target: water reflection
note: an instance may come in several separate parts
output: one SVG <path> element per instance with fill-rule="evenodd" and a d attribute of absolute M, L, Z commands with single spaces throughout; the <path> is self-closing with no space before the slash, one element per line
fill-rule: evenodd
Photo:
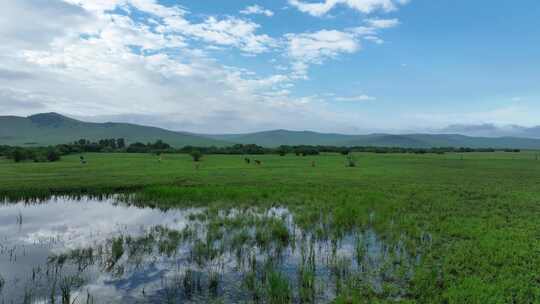
<path fill-rule="evenodd" d="M 139 208 L 117 203 L 112 199 L 101 201 L 85 198 L 75 200 L 64 198 L 54 198 L 47 202 L 36 204 L 21 203 L 0 205 L 0 274 L 4 282 L 0 299 L 7 303 L 20 303 L 24 296 L 35 298 L 46 296 L 50 299 L 49 291 L 44 295 L 47 283 L 38 281 L 39 278 L 50 279 L 44 273 L 48 267 L 49 257 L 82 248 L 98 248 L 117 235 L 141 236 L 145 234 L 149 228 L 158 225 L 180 230 L 186 226 L 187 221 L 185 217 L 191 211 L 172 211 L 165 213 L 155 209 Z M 114 281 L 105 273 L 92 273 L 92 269 L 85 269 L 90 278 L 97 280 L 89 286 L 112 299 L 119 299 L 119 293 L 114 286 L 104 283 Z M 68 267 L 62 271 L 69 273 Z"/>
<path fill-rule="evenodd" d="M 192 209 L 163 211 L 118 203 L 113 199 L 105 200 L 57 198 L 41 204 L 0 204 L 0 302 L 5 303 L 68 303 L 147 303 L 205 303 L 217 301 L 221 303 L 255 302 L 274 303 L 293 302 L 297 303 L 326 302 L 351 290 L 366 290 L 384 297 L 397 299 L 405 295 L 414 267 L 420 256 L 419 252 L 411 253 L 404 244 L 406 238 L 391 245 L 381 241 L 372 229 L 334 233 L 327 223 L 318 223 L 315 229 L 303 230 L 295 222 L 291 213 L 283 208 L 236 210 Z"/>

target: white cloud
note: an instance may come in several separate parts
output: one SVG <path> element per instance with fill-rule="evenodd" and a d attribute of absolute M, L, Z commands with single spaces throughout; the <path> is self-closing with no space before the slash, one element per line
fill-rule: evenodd
<path fill-rule="evenodd" d="M 172 18 L 165 18 L 165 24 L 157 28 L 161 33 L 176 33 L 181 34 L 210 43 L 214 43 L 219 45 L 236 47 L 245 52 L 250 53 L 260 53 L 265 52 L 276 45 L 276 41 L 266 34 L 258 35 L 256 32 L 260 26 L 253 22 L 233 17 L 228 17 L 221 19 L 211 16 L 206 19 L 201 23 L 191 23 L 183 18 L 176 17 Z"/>
<path fill-rule="evenodd" d="M 371 96 L 365 95 L 356 95 L 358 96 L 342 97 L 338 97 L 334 98 L 335 101 L 346 102 L 356 102 L 371 101 L 376 100 L 376 98 Z"/>
<path fill-rule="evenodd" d="M 94 14 L 100 18 L 105 19 L 112 15 L 116 19 L 123 17 L 122 15 L 108 13 L 116 7 L 129 13 L 135 10 L 158 18 L 151 20 L 156 26 L 155 31 L 164 36 L 183 36 L 187 38 L 201 40 L 205 42 L 223 46 L 228 46 L 235 47 L 246 53 L 261 53 L 267 51 L 277 43 L 267 35 L 256 33 L 260 26 L 252 21 L 246 20 L 231 16 L 227 16 L 223 18 L 219 18 L 215 16 L 211 16 L 198 23 L 190 22 L 187 18 L 189 12 L 184 8 L 177 6 L 165 6 L 160 4 L 154 0 L 62 0 L 80 7 Z"/>
<path fill-rule="evenodd" d="M 322 64 L 327 59 L 336 57 L 340 54 L 347 53 L 353 53 L 359 50 L 361 46 L 355 34 L 351 33 L 334 30 L 322 30 L 314 33 L 290 34 L 285 35 L 288 41 L 288 56 L 294 60 L 293 69 L 297 77 L 305 77 L 309 64 Z"/>
<path fill-rule="evenodd" d="M 64 9 L 59 25 L 54 27 L 40 26 L 45 30 L 41 34 L 48 38 L 35 47 L 33 41 L 44 39 L 38 35 L 19 38 L 22 43 L 14 45 L 6 37 L 15 36 L 18 27 L 16 15 L 0 19 L 13 25 L 10 34 L 2 37 L 7 40 L 1 47 L 6 50 L 0 57 L 1 74 L 7 78 L 0 83 L 1 103 L 9 103 L 10 107 L 2 106 L 2 110 L 14 114 L 31 114 L 35 111 L 58 111 L 68 114 L 83 116 L 142 114 L 155 117 L 165 117 L 196 128 L 213 128 L 217 122 L 208 121 L 220 113 L 233 112 L 230 116 L 237 118 L 238 129 L 246 125 L 254 126 L 262 121 L 269 120 L 280 112 L 279 116 L 288 117 L 284 112 L 299 110 L 293 98 L 284 97 L 282 86 L 288 85 L 289 79 L 283 75 L 258 76 L 248 71 L 235 69 L 221 65 L 198 48 L 190 46 L 193 39 L 219 45 L 228 45 L 239 48 L 243 52 L 264 52 L 269 38 L 254 33 L 258 26 L 251 22 L 229 17 L 222 19 L 210 17 L 200 23 L 193 23 L 185 19 L 185 11 L 178 8 L 166 8 L 150 0 L 117 1 L 122 9 L 137 9 L 144 13 L 160 17 L 159 26 L 154 28 L 148 23 L 137 22 L 127 14 L 121 15 L 106 11 L 115 7 L 111 1 L 74 1 L 70 4 L 52 1 Z M 36 32 L 41 23 L 49 24 L 49 13 L 38 2 L 18 1 L 11 4 L 13 12 L 25 10 L 35 18 Z M 281 103 L 289 104 L 290 109 L 277 109 Z M 83 22 L 79 22 L 79 16 L 87 17 Z M 274 97 L 271 92 L 282 92 Z M 28 107 L 29 102 L 37 106 Z"/>
<path fill-rule="evenodd" d="M 406 0 L 324 0 L 324 2 L 311 3 L 298 0 L 289 0 L 289 4 L 295 7 L 302 12 L 318 17 L 326 15 L 330 11 L 339 5 L 346 6 L 362 13 L 368 14 L 377 11 L 389 12 L 397 9 L 399 5 L 403 5 L 409 2 Z"/>
<path fill-rule="evenodd" d="M 386 20 L 380 19 L 372 19 L 368 21 L 369 26 L 361 26 L 344 30 L 346 31 L 332 30 L 322 30 L 314 32 L 295 34 L 290 33 L 285 35 L 287 42 L 287 52 L 288 56 L 292 61 L 293 78 L 307 78 L 307 72 L 311 64 L 322 64 L 325 60 L 335 58 L 343 54 L 351 54 L 361 50 L 361 38 L 377 44 L 383 44 L 384 40 L 377 36 L 379 31 L 400 24 L 396 19 L 390 19 Z"/>
<path fill-rule="evenodd" d="M 105 117 L 199 132 L 242 132 L 274 128 L 313 129 L 338 128 L 336 121 L 345 128 L 359 119 L 354 115 L 327 108 L 320 98 L 297 96 L 292 91 L 298 79 L 306 78 L 309 65 L 319 64 L 343 54 L 351 54 L 361 50 L 361 37 L 377 34 L 377 29 L 369 26 L 343 30 L 326 30 L 304 33 L 292 33 L 280 38 L 265 35 L 259 24 L 243 18 L 231 16 L 192 16 L 186 7 L 165 6 L 154 0 L 53 0 L 47 1 L 19 0 L 0 2 L 0 114 L 28 115 L 37 112 L 55 111 L 82 117 L 92 117 L 96 120 Z M 217 52 L 224 53 L 232 49 L 251 56 L 266 53 L 276 58 L 274 74 L 259 75 L 253 71 L 225 65 L 211 55 Z"/>
<path fill-rule="evenodd" d="M 378 44 L 383 44 L 384 42 L 385 41 L 380 38 L 376 36 L 370 36 L 372 35 L 364 37 L 364 39 L 375 43 Z"/>
<path fill-rule="evenodd" d="M 10 52 L 18 49 L 31 47 L 35 49 L 46 47 L 55 37 L 72 35 L 90 23 L 95 22 L 92 15 L 79 7 L 67 4 L 61 1 L 51 1 L 44 6 L 38 5 L 39 1 L 19 0 L 21 1 L 0 1 L 0 53 Z M 66 28 L 66 24 L 71 25 Z"/>
<path fill-rule="evenodd" d="M 118 6 L 128 3 L 124 0 L 62 0 L 65 2 L 73 5 L 77 5 L 82 7 L 87 10 L 91 11 L 95 11 L 102 12 L 108 10 L 112 10 Z"/>
<path fill-rule="evenodd" d="M 398 19 L 368 19 L 367 22 L 371 27 L 378 29 L 385 29 L 395 27 L 399 25 L 399 23 L 400 23 Z"/>
<path fill-rule="evenodd" d="M 294 58 L 300 58 L 307 62 L 314 62 L 319 63 L 326 58 L 334 57 L 341 53 L 352 53 L 357 51 L 360 47 L 354 35 L 348 33 L 335 30 L 322 30 L 314 33 L 292 34 L 285 35 L 289 42 L 289 55 Z"/>
<path fill-rule="evenodd" d="M 253 6 L 248 6 L 244 9 L 240 11 L 241 14 L 248 15 L 264 15 L 268 17 L 272 17 L 274 14 L 274 12 L 268 9 L 266 9 L 258 5 L 251 5 Z"/>
<path fill-rule="evenodd" d="M 354 33 L 356 35 L 360 36 L 373 35 L 377 34 L 377 29 L 372 27 L 360 26 L 361 27 L 357 27 L 348 29 L 348 32 Z"/>

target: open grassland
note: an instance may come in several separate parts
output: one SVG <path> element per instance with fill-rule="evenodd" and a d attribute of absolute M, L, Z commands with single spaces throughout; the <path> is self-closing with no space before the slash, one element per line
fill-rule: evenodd
<path fill-rule="evenodd" d="M 338 234 L 357 229 L 373 229 L 388 243 L 404 242 L 410 253 L 418 247 L 422 252 L 405 295 L 396 298 L 353 288 L 344 288 L 336 301 L 340 303 L 388 302 L 429 303 L 540 303 L 540 163 L 533 152 L 496 153 L 429 155 L 355 154 L 357 167 L 347 167 L 345 156 L 333 154 L 307 157 L 287 156 L 250 156 L 263 162 L 260 166 L 245 163 L 243 156 L 205 156 L 198 166 L 186 155 L 163 155 L 161 162 L 155 155 L 121 154 L 86 154 L 87 164 L 81 164 L 78 156 L 70 156 L 57 163 L 14 163 L 0 159 L 0 195 L 13 199 L 62 193 L 110 193 L 126 190 L 135 191 L 130 198 L 133 203 L 161 207 L 208 206 L 216 208 L 283 205 L 290 209 L 298 225 L 307 230 L 312 229 L 322 220 L 325 234 Z"/>
<path fill-rule="evenodd" d="M 319 187 L 354 187 L 358 191 L 376 186 L 392 189 L 396 187 L 431 186 L 446 188 L 453 186 L 480 187 L 498 185 L 502 187 L 526 187 L 540 177 L 540 161 L 535 161 L 535 152 L 507 153 L 502 152 L 435 155 L 377 154 L 355 154 L 358 164 L 357 168 L 347 168 L 345 156 L 334 154 L 306 157 L 269 155 L 251 156 L 252 160 L 262 160 L 262 165 L 246 164 L 243 156 L 206 155 L 197 167 L 189 155 L 177 154 L 163 155 L 161 162 L 157 156 L 148 154 L 108 154 L 104 153 L 92 154 L 84 154 L 87 164 L 80 164 L 79 155 L 65 156 L 61 162 L 51 163 L 35 163 L 29 162 L 17 164 L 9 160 L 0 158 L 0 193 L 28 195 L 35 191 L 47 191 L 63 193 L 72 193 L 82 191 L 95 191 L 130 189 L 151 185 L 223 185 L 265 187 L 286 186 L 310 188 L 317 194 Z"/>

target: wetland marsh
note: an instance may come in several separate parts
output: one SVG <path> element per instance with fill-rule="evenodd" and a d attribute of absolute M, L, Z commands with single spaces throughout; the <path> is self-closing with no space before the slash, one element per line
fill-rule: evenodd
<path fill-rule="evenodd" d="M 83 303 L 140 302 L 163 303 L 226 303 L 253 302 L 284 303 L 327 302 L 348 289 L 358 288 L 398 300 L 405 296 L 415 267 L 420 262 L 423 250 L 429 250 L 431 238 L 427 233 L 413 251 L 404 234 L 396 243 L 385 242 L 373 229 L 343 231 L 333 227 L 334 223 L 322 214 L 308 227 L 301 227 L 287 208 L 261 208 L 227 209 L 198 208 L 165 210 L 138 207 L 121 202 L 114 196 L 105 200 L 59 197 L 40 202 L 7 204 L 0 208 L 0 263 L 4 283 L 3 302 L 26 303 L 44 302 L 61 303 L 68 299 Z"/>
<path fill-rule="evenodd" d="M 88 166 L 82 166 L 74 156 L 53 164 L 26 163 L 17 165 L 0 161 L 0 191 L 5 199 L 0 206 L 0 303 L 387 303 L 537 303 L 540 299 L 540 228 L 538 194 L 540 190 L 540 163 L 525 152 L 458 155 L 392 155 L 358 154 L 358 168 L 347 168 L 343 156 L 331 154 L 311 157 L 262 156 L 262 166 L 248 166 L 237 156 L 207 156 L 197 169 L 187 156 L 167 155 L 159 162 L 151 155 L 87 154 Z"/>

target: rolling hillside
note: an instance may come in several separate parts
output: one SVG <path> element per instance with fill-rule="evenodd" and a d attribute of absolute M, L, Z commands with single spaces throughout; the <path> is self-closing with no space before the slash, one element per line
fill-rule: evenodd
<path fill-rule="evenodd" d="M 253 133 L 230 135 L 203 135 L 213 139 L 245 144 L 256 144 L 268 147 L 275 147 L 281 145 L 323 145 L 346 146 L 369 146 L 392 147 L 422 148 L 439 147 L 459 147 L 482 148 L 510 148 L 533 149 L 540 149 L 540 139 L 521 138 L 513 137 L 501 137 L 497 138 L 487 137 L 472 137 L 455 134 L 409 134 L 401 135 L 381 134 L 359 135 L 352 135 L 320 133 L 307 131 L 298 131 L 277 130 Z"/>
<path fill-rule="evenodd" d="M 125 138 L 128 143 L 141 142 L 145 143 L 154 141 L 160 139 L 176 147 L 180 147 L 188 145 L 207 146 L 213 145 L 218 146 L 228 145 L 225 142 L 187 133 L 175 132 L 158 128 L 122 123 L 93 123 L 85 122 L 69 118 L 56 113 L 47 113 L 45 114 L 37 114 L 26 118 L 22 117 L 8 116 L 0 116 L 0 145 L 39 146 L 68 143 L 83 138 L 91 140 L 97 140 L 107 138 Z"/>
<path fill-rule="evenodd" d="M 244 134 L 230 135 L 203 135 L 215 139 L 244 144 L 255 144 L 268 147 L 283 145 L 337 145 L 341 142 L 342 143 L 354 140 L 356 136 L 352 135 L 333 134 L 329 134 L 306 131 L 273 130 L 275 131 L 268 131 Z"/>
<path fill-rule="evenodd" d="M 139 142 L 151 142 L 160 139 L 176 147 L 180 147 L 188 145 L 199 146 L 225 146 L 235 144 L 255 144 L 267 147 L 276 147 L 280 145 L 323 145 L 346 146 L 370 146 L 420 148 L 441 147 L 502 148 L 540 149 L 540 139 L 512 137 L 473 137 L 455 134 L 414 134 L 396 135 L 386 134 L 352 135 L 329 133 L 320 133 L 309 131 L 298 131 L 278 130 L 244 134 L 205 135 L 171 131 L 159 128 L 123 123 L 91 123 L 73 119 L 56 113 L 35 114 L 28 117 L 0 116 L 0 145 L 40 146 L 67 143 L 83 138 L 91 140 L 97 140 L 107 138 L 125 138 L 128 143 Z"/>

